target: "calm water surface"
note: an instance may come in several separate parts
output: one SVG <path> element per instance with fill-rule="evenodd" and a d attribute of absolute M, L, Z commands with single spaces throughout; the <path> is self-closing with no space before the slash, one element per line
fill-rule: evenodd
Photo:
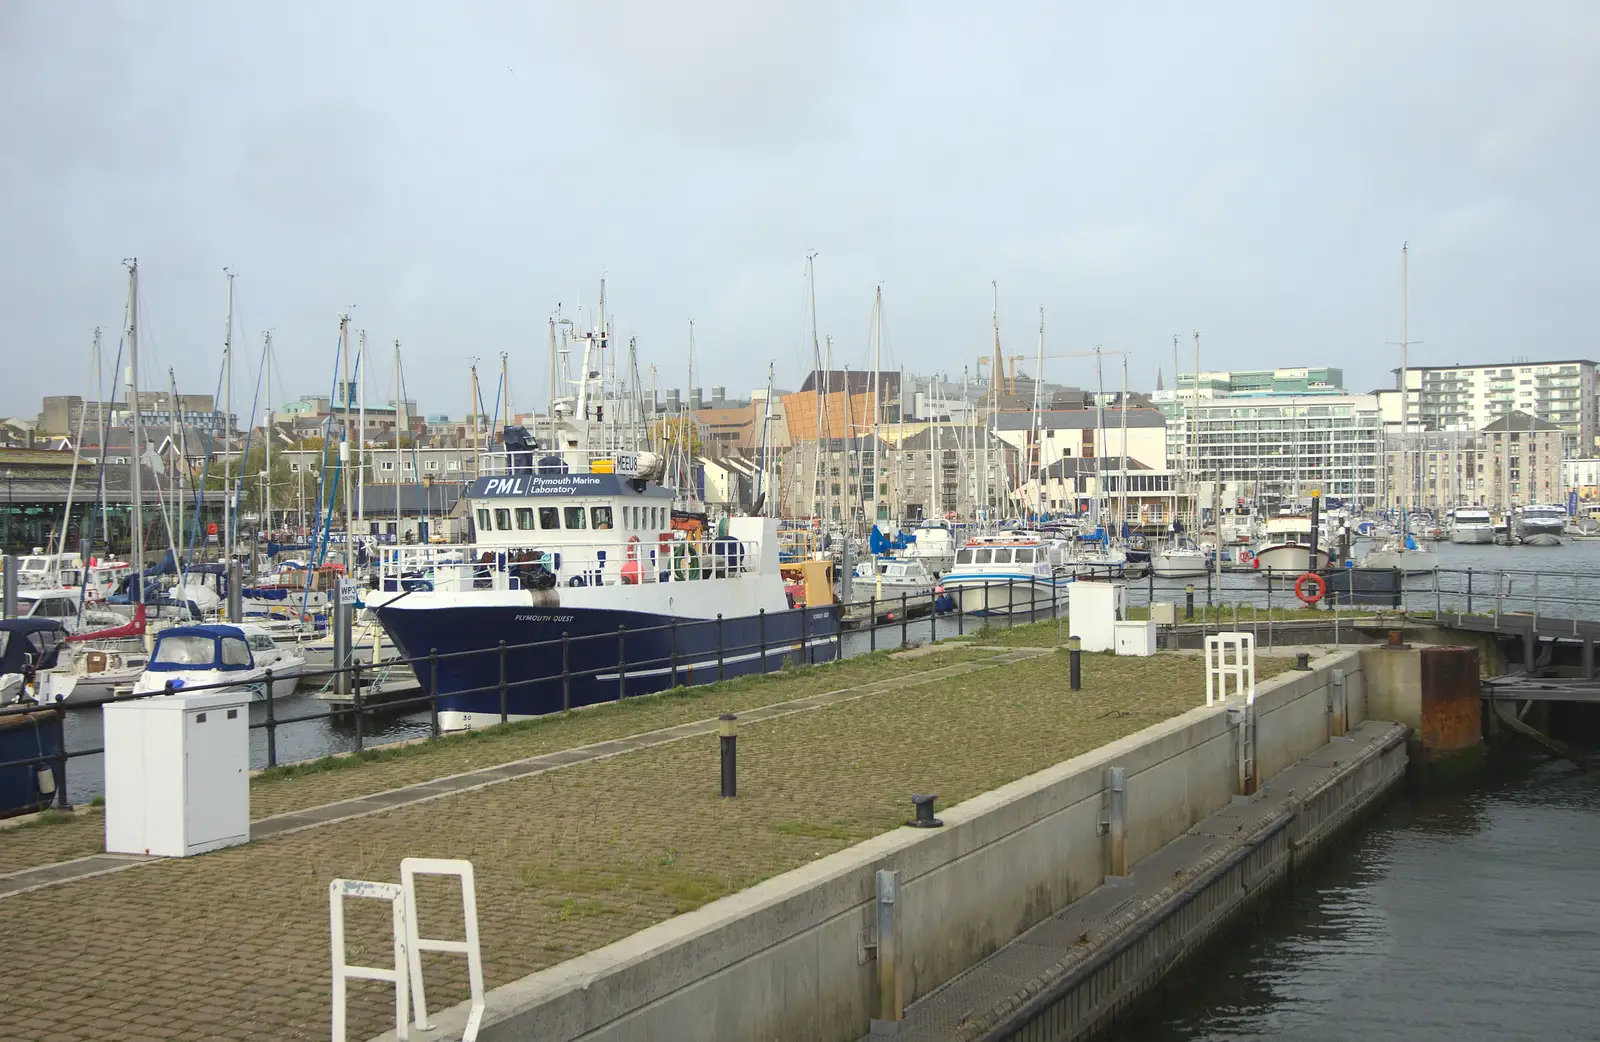
<path fill-rule="evenodd" d="M 1144 1016 L 1118 1031 L 1123 1042 L 1235 1042 L 1264 1039 L 1328 1042 L 1383 1040 L 1600 1040 L 1600 778 L 1566 764 L 1515 759 L 1500 762 L 1485 783 L 1469 791 L 1405 798 L 1365 825 L 1255 924 L 1216 946 L 1178 985 L 1154 1000 Z"/>

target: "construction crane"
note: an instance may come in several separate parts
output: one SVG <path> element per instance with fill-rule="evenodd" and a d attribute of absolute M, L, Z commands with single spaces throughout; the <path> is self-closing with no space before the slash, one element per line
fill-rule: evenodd
<path fill-rule="evenodd" d="M 1016 361 L 1030 357 L 1024 354 L 1001 355 L 1001 366 L 1003 370 L 1008 368 L 1009 372 L 1002 371 L 996 378 L 1005 382 L 1008 394 L 1015 395 Z M 993 365 L 990 358 L 980 356 L 977 361 L 980 367 Z"/>

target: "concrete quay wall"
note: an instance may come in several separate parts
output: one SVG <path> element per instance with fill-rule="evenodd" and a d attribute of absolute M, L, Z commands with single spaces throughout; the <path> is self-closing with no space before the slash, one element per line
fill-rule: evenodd
<path fill-rule="evenodd" d="M 897 829 L 589 953 L 492 990 L 479 1038 L 487 1042 L 638 1042 L 681 1039 L 854 1040 L 866 1033 L 880 1006 L 874 957 L 877 870 L 900 872 L 900 992 L 907 1004 L 929 994 L 1035 926 L 1171 843 L 1245 791 L 1318 750 L 1365 718 L 1367 697 L 1361 653 L 1353 649 L 1314 659 L 1311 670 L 1286 673 L 1259 685 L 1253 762 L 1249 761 L 1237 717 L 1225 704 L 1195 710 L 939 812 L 946 826 L 938 830 Z M 1126 819 L 1120 838 L 1103 825 L 1110 811 L 1109 768 L 1125 771 Z M 424 1040 L 460 1038 L 465 1005 L 435 1017 L 441 1030 L 411 1033 Z"/>

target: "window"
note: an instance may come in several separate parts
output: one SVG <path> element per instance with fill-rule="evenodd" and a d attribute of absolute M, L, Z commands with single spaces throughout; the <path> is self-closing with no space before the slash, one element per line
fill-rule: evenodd
<path fill-rule="evenodd" d="M 494 508 L 495 529 L 502 531 L 507 531 L 511 529 L 511 512 L 509 508 Z"/>
<path fill-rule="evenodd" d="M 454 472 L 458 471 L 460 467 L 459 461 L 455 460 L 448 460 L 446 466 L 447 471 Z"/>
<path fill-rule="evenodd" d="M 596 506 L 591 508 L 591 517 L 592 527 L 597 530 L 610 530 L 613 525 L 613 511 L 611 506 Z"/>
<path fill-rule="evenodd" d="M 970 549 L 964 548 L 959 550 L 956 556 L 955 564 L 969 564 L 973 562 L 974 551 Z"/>
<path fill-rule="evenodd" d="M 392 472 L 394 469 L 394 462 L 391 460 L 385 460 L 380 463 L 381 470 L 385 472 Z"/>
<path fill-rule="evenodd" d="M 1002 564 L 1011 563 L 1013 551 L 1009 548 L 996 548 L 993 552 L 993 562 L 996 564 Z"/>
<path fill-rule="evenodd" d="M 275 650 L 275 644 L 271 636 L 266 634 L 255 634 L 248 637 L 248 644 L 252 650 L 270 651 Z"/>
<path fill-rule="evenodd" d="M 243 639 L 232 637 L 224 637 L 221 642 L 221 662 L 224 667 L 249 667 L 252 663 L 252 657 L 248 646 Z"/>
<path fill-rule="evenodd" d="M 533 508 L 529 507 L 516 507 L 515 514 L 516 528 L 520 531 L 534 530 L 534 521 Z"/>
<path fill-rule="evenodd" d="M 213 660 L 214 642 L 208 636 L 188 635 L 165 637 L 159 640 L 152 660 L 154 664 L 165 665 L 179 665 L 210 666 Z"/>
<path fill-rule="evenodd" d="M 582 506 L 569 506 L 564 509 L 565 528 L 572 530 L 580 530 L 585 528 L 585 512 Z"/>
<path fill-rule="evenodd" d="M 987 564 L 991 562 L 992 552 L 989 548 L 979 548 L 974 551 L 973 563 L 978 564 Z"/>
<path fill-rule="evenodd" d="M 438 471 L 438 460 L 428 460 L 426 463 L 425 469 L 429 471 Z"/>
<path fill-rule="evenodd" d="M 1020 564 L 1030 564 L 1034 562 L 1035 558 L 1035 549 L 1030 547 L 1017 549 L 1015 555 L 1016 562 Z"/>
<path fill-rule="evenodd" d="M 545 506 L 538 508 L 539 529 L 544 530 L 556 530 L 560 529 L 559 509 L 555 507 Z"/>
<path fill-rule="evenodd" d="M 478 508 L 476 512 L 477 516 L 477 528 L 480 533 L 491 530 L 490 513 L 488 508 Z"/>

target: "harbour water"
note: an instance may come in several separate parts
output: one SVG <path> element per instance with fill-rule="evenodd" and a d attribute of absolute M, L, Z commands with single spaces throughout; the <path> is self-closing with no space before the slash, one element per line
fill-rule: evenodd
<path fill-rule="evenodd" d="M 1268 1039 L 1323 1042 L 1595 1039 L 1600 1037 L 1600 777 L 1569 764 L 1515 752 L 1496 759 L 1484 780 L 1467 790 L 1406 796 L 1372 819 L 1288 893 L 1264 909 L 1259 921 L 1224 940 L 1115 1033 L 1122 1042 L 1238 1042 Z"/>

